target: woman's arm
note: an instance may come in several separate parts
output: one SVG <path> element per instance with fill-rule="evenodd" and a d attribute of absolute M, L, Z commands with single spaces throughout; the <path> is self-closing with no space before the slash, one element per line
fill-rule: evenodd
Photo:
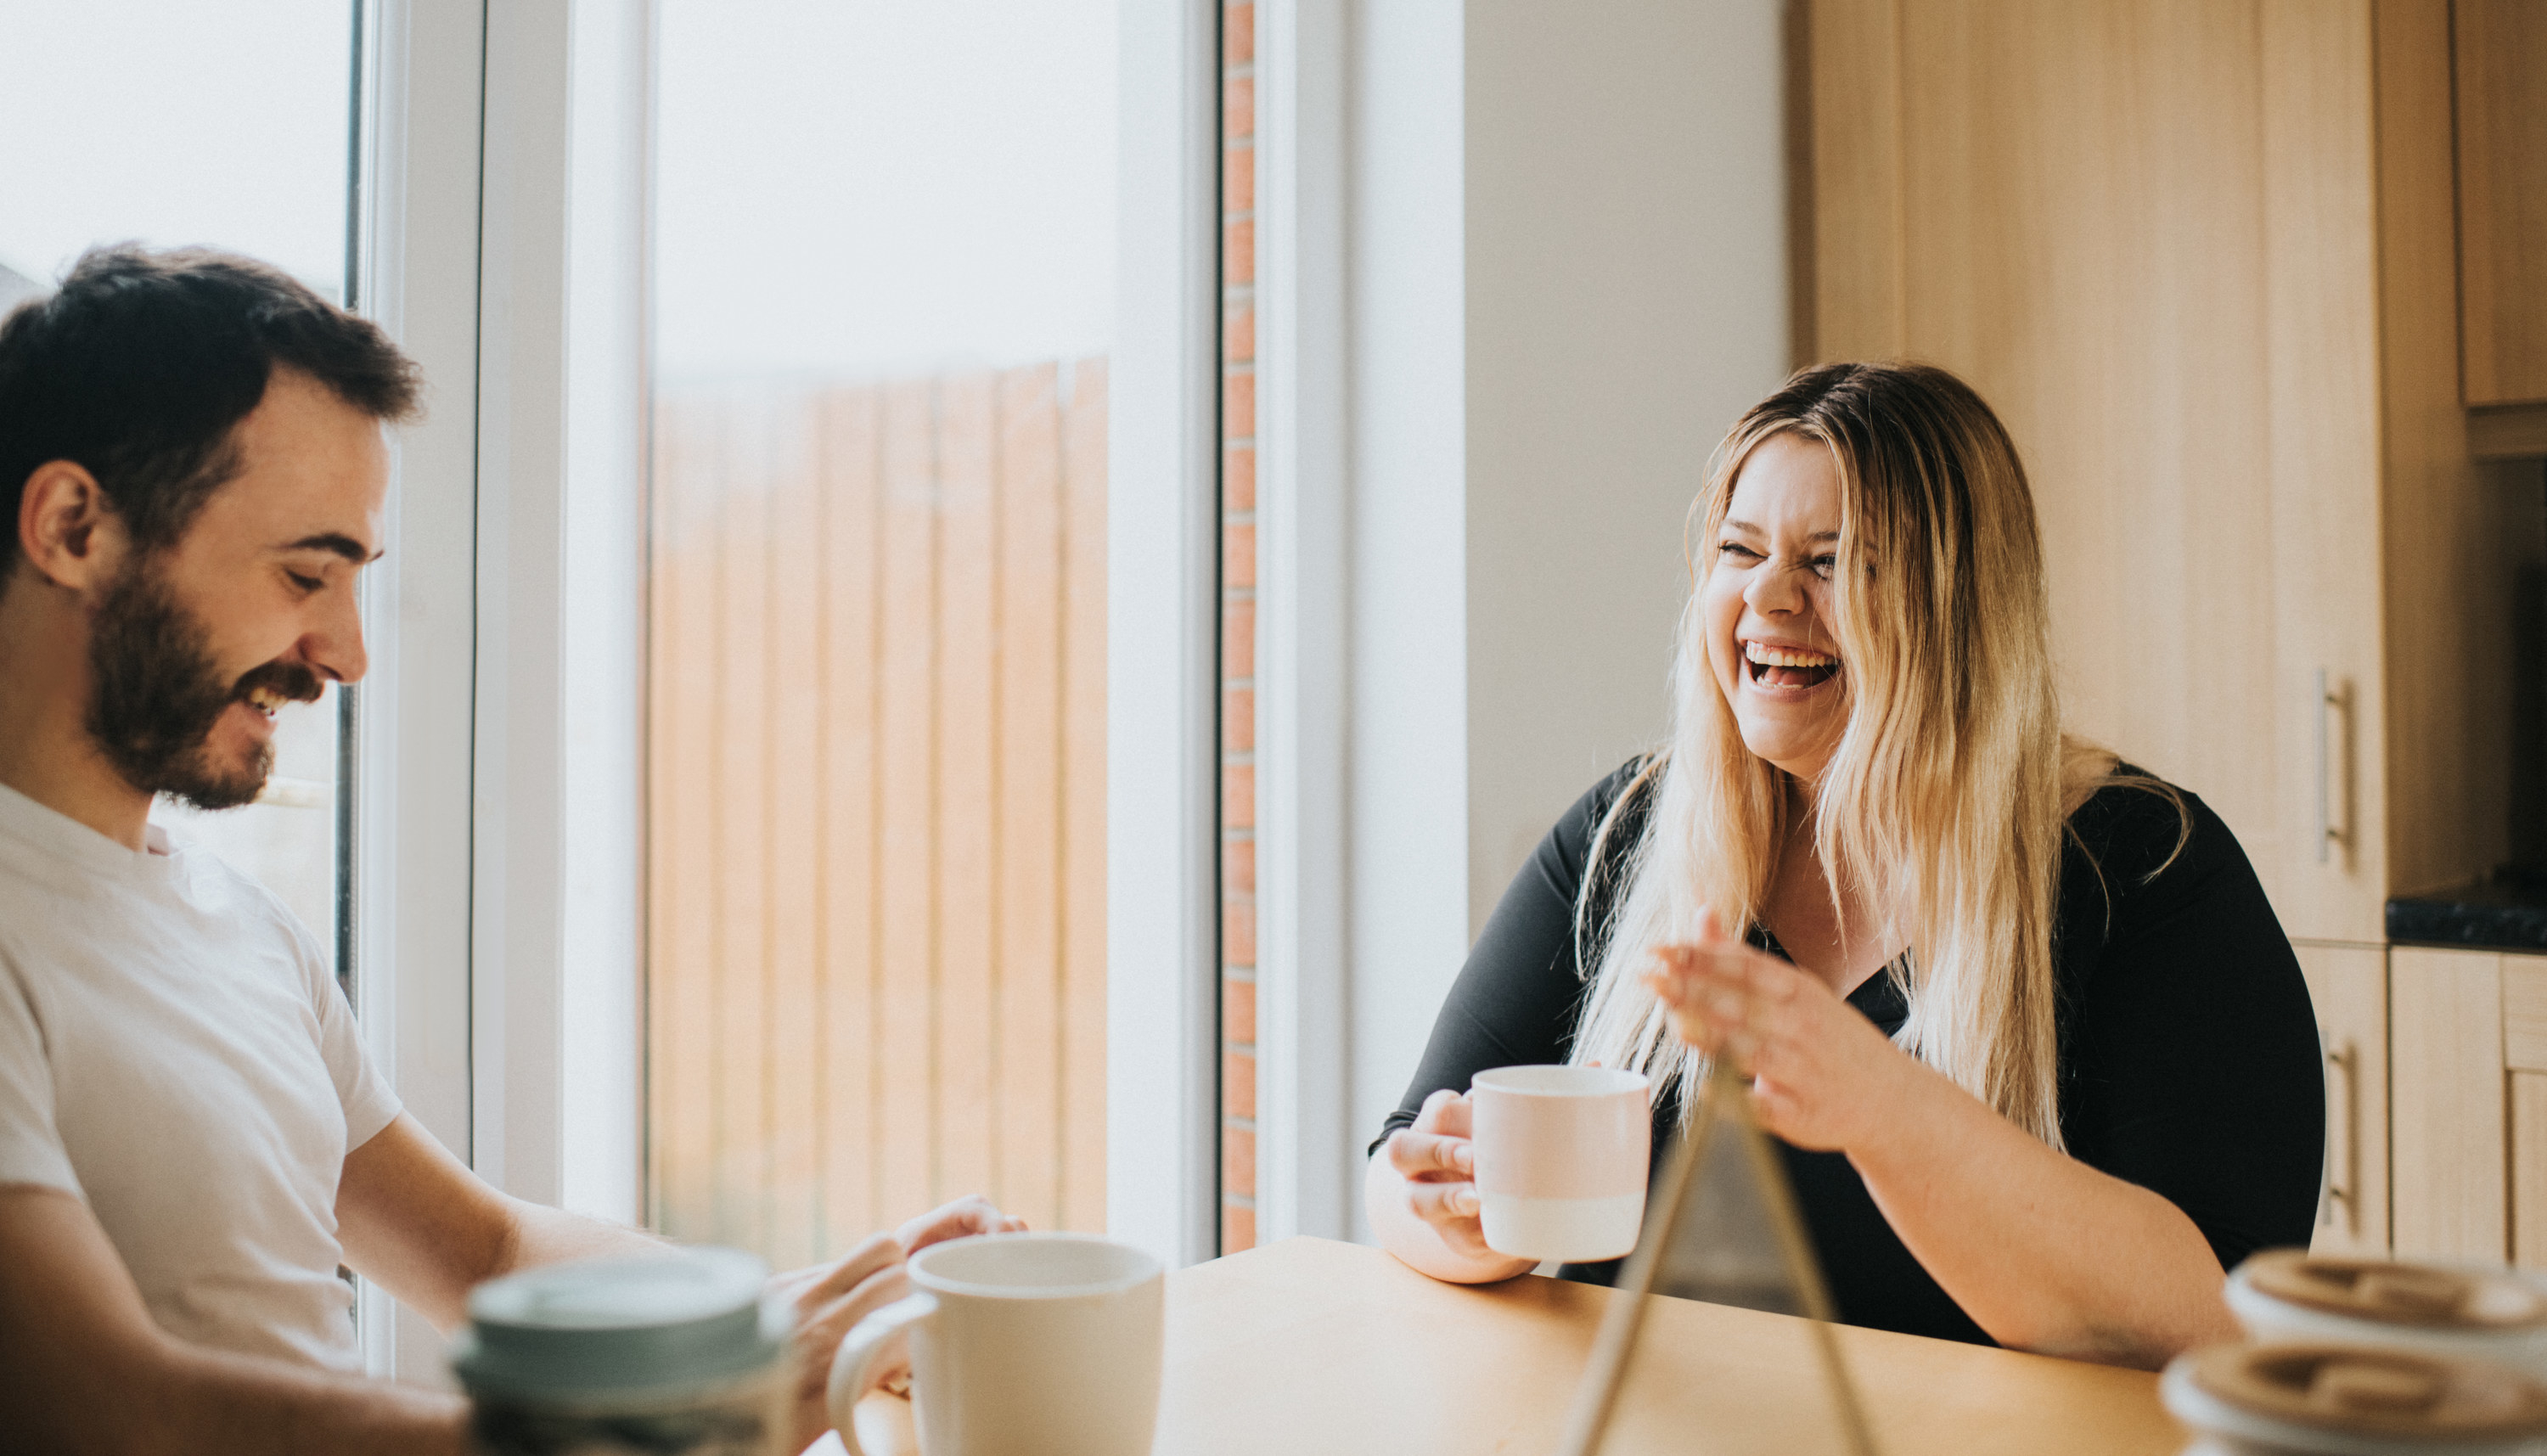
<path fill-rule="evenodd" d="M 1915 1257 L 1982 1328 L 2003 1345 L 2068 1357 L 2153 1369 L 2185 1348 L 2240 1336 L 2222 1296 L 2223 1272 L 2207 1241 L 2190 1218 L 2165 1198 L 2053 1151 L 1932 1069 L 1894 1048 L 1884 1043 L 1901 1072 L 1881 1133 L 1848 1153 L 1883 1214 Z"/>
<path fill-rule="evenodd" d="M 1472 1283 L 1506 1278 L 1530 1269 L 1534 1261 L 1495 1254 L 1484 1246 L 1469 1161 L 1469 1106 L 1465 1093 L 1474 1072 L 1495 1067 L 1564 1062 L 1583 985 L 1573 935 L 1576 892 L 1599 826 L 1639 766 L 1632 762 L 1589 792 L 1550 829 L 1505 893 L 1441 1009 L 1408 1093 L 1387 1121 L 1366 1170 L 1366 1207 L 1380 1244 L 1412 1267 L 1446 1281 Z M 1641 797 L 1613 831 L 1612 843 L 1623 851 L 1640 831 Z"/>
<path fill-rule="evenodd" d="M 2200 1229 L 2168 1199 L 2051 1150 L 1895 1045 L 1820 981 L 1780 960 L 1718 935 L 1702 944 L 1666 950 L 1648 983 L 1671 1006 L 1683 1036 L 1705 1051 L 1725 1051 L 1754 1075 L 1754 1103 L 1763 1126 L 1799 1148 L 1845 1153 L 1895 1233 L 1939 1284 L 1992 1338 L 2006 1346 L 2152 1368 L 2185 1348 L 2238 1333 L 2221 1296 L 2222 1268 Z"/>

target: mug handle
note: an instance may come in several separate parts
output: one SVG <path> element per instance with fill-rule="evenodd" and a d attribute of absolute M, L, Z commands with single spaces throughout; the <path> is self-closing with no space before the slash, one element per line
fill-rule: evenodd
<path fill-rule="evenodd" d="M 938 1307 L 935 1297 L 920 1291 L 868 1315 L 843 1337 L 835 1352 L 827 1387 L 827 1408 L 847 1456 L 865 1456 L 855 1434 L 854 1410 L 888 1344 L 908 1327 L 934 1314 Z"/>

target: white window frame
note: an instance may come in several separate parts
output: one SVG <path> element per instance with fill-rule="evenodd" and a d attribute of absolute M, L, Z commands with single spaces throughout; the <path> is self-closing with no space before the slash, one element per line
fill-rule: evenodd
<path fill-rule="evenodd" d="M 524 6 L 374 0 L 366 14 L 366 189 L 361 217 L 365 306 L 425 370 L 427 417 L 398 436 L 389 556 L 371 574 L 367 619 L 375 669 L 362 689 L 355 741 L 356 991 L 372 1050 L 411 1113 L 491 1182 L 513 1194 L 633 1223 L 643 1215 L 642 826 L 646 172 L 652 7 L 643 0 Z M 441 1378 L 440 1335 L 367 1287 L 364 1325 L 370 1369 L 414 1379 Z"/>
<path fill-rule="evenodd" d="M 1351 1079 L 1347 934 L 1349 672 L 1348 584 L 1347 54 L 1347 0 L 1269 0 L 1256 6 L 1259 121 L 1257 128 L 1260 529 L 1258 862 L 1259 943 L 1258 1236 L 1266 1242 L 1299 1234 L 1343 1240 L 1354 1236 L 1356 1148 L 1348 1101 Z"/>
<path fill-rule="evenodd" d="M 377 0 L 366 14 L 365 171 L 360 222 L 364 305 L 425 371 L 427 416 L 398 434 L 390 503 L 390 554 L 365 575 L 372 671 L 359 690 L 354 738 L 354 990 L 372 1055 L 415 1118 L 464 1159 L 472 1156 L 470 1046 L 471 780 L 474 720 L 478 176 L 484 30 L 482 7 Z M 365 1284 L 361 1326 L 373 1374 L 438 1380 L 438 1333 L 411 1312 L 396 1312 L 384 1290 Z"/>
<path fill-rule="evenodd" d="M 1110 1235 L 1149 1249 L 1174 1268 L 1215 1256 L 1218 1237 L 1218 302 L 1219 0 L 1119 0 L 1117 331 L 1111 366 L 1108 497 L 1107 919 L 1107 1222 Z"/>
<path fill-rule="evenodd" d="M 355 985 L 370 1048 L 413 1115 L 498 1188 L 629 1222 L 643 1217 L 643 786 L 648 177 L 652 128 L 653 0 L 575 0 L 556 6 L 367 0 L 361 241 L 365 306 L 425 370 L 427 416 L 398 435 L 389 553 L 366 584 L 373 672 L 361 689 L 354 741 Z M 1217 0 L 1122 0 L 1118 342 L 1112 356 L 1108 561 L 1108 1206 L 1111 1231 L 1182 1265 L 1213 1255 L 1217 1233 Z M 441 1337 L 366 1288 L 367 1363 L 376 1374 L 441 1380 Z"/>

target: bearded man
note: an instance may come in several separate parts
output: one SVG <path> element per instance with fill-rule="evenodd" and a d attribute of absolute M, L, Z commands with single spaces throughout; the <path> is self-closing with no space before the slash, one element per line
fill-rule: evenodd
<path fill-rule="evenodd" d="M 366 1058 L 348 1007 L 311 937 L 270 893 L 148 821 L 156 795 L 215 811 L 251 803 L 271 771 L 275 714 L 366 671 L 357 573 L 382 555 L 389 455 L 384 430 L 414 411 L 417 372 L 380 330 L 263 265 L 223 254 L 118 249 L 86 254 L 52 296 L 24 302 L 0 327 L 0 489 L 15 489 L 14 528 L 0 549 L 0 1446 L 14 1451 L 463 1451 L 467 1413 L 457 1396 L 363 1379 L 343 1264 L 449 1328 L 477 1281 L 547 1261 L 660 1249 L 650 1236 L 509 1198 L 483 1182 L 406 1114 Z M 902 1257 L 932 1240 L 1016 1226 L 977 1198 L 949 1205 L 832 1263 L 773 1280 L 799 1318 L 798 1446 L 820 1435 L 830 1354 L 858 1317 L 903 1294 Z"/>

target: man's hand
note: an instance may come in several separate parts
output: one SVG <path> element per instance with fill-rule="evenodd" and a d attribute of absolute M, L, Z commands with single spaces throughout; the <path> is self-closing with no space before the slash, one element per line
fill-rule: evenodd
<path fill-rule="evenodd" d="M 936 1242 L 980 1235 L 1024 1232 L 1027 1226 L 1023 1218 L 1003 1215 L 985 1196 L 969 1195 L 918 1216 L 902 1225 L 895 1235 L 906 1258 Z"/>
<path fill-rule="evenodd" d="M 911 1292 L 903 1264 L 910 1255 L 933 1243 L 976 1235 L 1024 1231 L 1024 1220 L 1004 1215 L 987 1199 L 977 1195 L 959 1199 L 907 1222 L 894 1235 L 874 1235 L 838 1260 L 777 1274 L 769 1281 L 769 1292 L 788 1303 L 796 1322 L 789 1354 L 794 1372 L 794 1450 L 801 1451 L 832 1428 L 826 1392 L 834 1357 L 842 1338 L 865 1317 Z M 877 1385 L 890 1385 L 908 1377 L 908 1356 L 898 1351 L 877 1365 Z"/>

